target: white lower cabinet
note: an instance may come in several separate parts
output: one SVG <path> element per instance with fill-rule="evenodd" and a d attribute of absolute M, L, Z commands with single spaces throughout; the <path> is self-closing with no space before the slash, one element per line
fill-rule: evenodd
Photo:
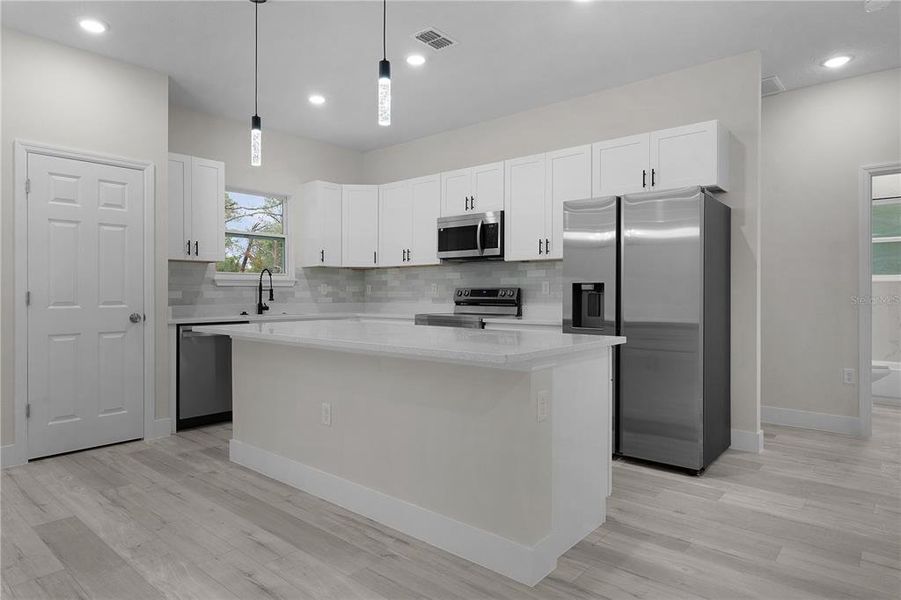
<path fill-rule="evenodd" d="M 342 190 L 342 265 L 348 267 L 371 267 L 378 266 L 379 227 L 379 185 L 343 185 Z"/>
<path fill-rule="evenodd" d="M 505 259 L 509 261 L 562 259 L 563 235 L 563 202 L 591 197 L 591 146 L 586 145 L 505 161 Z"/>
<path fill-rule="evenodd" d="M 222 162 L 179 154 L 171 153 L 168 160 L 168 203 L 169 209 L 168 256 L 170 260 L 213 262 L 224 260 L 225 246 L 225 187 L 224 180 L 225 166 Z"/>
<path fill-rule="evenodd" d="M 288 213 L 295 215 L 294 226 L 289 230 L 300 232 L 300 240 L 295 240 L 297 264 L 303 267 L 321 266 L 338 267 L 342 265 L 342 185 L 323 181 L 312 181 L 303 185 L 296 210 L 292 210 Z"/>

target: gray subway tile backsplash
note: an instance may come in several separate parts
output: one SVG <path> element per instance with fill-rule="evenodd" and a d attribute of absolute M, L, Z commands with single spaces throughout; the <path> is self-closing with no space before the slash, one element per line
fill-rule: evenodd
<path fill-rule="evenodd" d="M 277 302 L 283 305 L 319 303 L 378 303 L 403 302 L 432 303 L 448 305 L 454 288 L 500 285 L 522 288 L 524 305 L 559 304 L 562 300 L 561 279 L 563 262 L 485 262 L 448 263 L 432 266 L 387 268 L 365 270 L 322 267 L 295 269 L 296 285 L 276 289 Z M 256 287 L 234 287 L 216 286 L 214 279 L 215 265 L 174 261 L 169 263 L 169 307 L 233 305 L 252 305 L 255 301 Z M 548 293 L 543 293 L 546 281 Z"/>

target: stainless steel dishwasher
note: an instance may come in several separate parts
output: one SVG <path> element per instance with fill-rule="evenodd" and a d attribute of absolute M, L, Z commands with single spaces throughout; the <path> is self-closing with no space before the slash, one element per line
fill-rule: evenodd
<path fill-rule="evenodd" d="M 177 347 L 177 390 L 176 399 L 177 419 L 176 426 L 177 430 L 220 422 L 230 421 L 232 417 L 232 383 L 231 338 L 227 336 L 195 332 L 192 324 L 178 326 Z M 247 323 L 248 321 L 205 324 L 232 324 Z"/>

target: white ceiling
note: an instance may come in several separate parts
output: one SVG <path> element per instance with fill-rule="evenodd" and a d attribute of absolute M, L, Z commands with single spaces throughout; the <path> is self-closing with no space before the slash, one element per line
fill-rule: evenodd
<path fill-rule="evenodd" d="M 389 129 L 376 125 L 376 68 L 381 55 L 381 2 L 366 1 L 307 2 L 272 0 L 260 7 L 260 114 L 266 127 L 364 150 L 382 147 L 755 49 L 762 51 L 764 76 L 777 74 L 789 89 L 901 65 L 901 14 L 898 1 L 878 13 L 866 14 L 863 2 L 683 2 L 467 1 L 445 2 L 391 0 L 388 4 L 388 58 L 392 60 L 393 122 Z M 253 109 L 252 3 L 248 1 L 112 2 L 21 2 L 5 0 L 2 4 L 3 25 L 170 74 L 172 103 L 248 121 Z M 431 25 L 457 41 L 458 45 L 437 53 L 411 38 L 414 33 Z M 102 37 L 86 34 L 75 23 L 83 15 L 97 16 L 112 26 Z M 850 53 L 855 59 L 841 70 L 829 71 L 818 64 L 834 53 Z M 410 51 L 424 52 L 430 61 L 418 70 L 408 66 L 403 59 Z M 314 107 L 306 101 L 313 91 L 327 96 L 326 106 Z"/>

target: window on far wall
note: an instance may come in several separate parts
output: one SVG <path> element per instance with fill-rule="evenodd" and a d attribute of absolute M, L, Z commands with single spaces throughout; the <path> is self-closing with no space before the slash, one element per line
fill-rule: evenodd
<path fill-rule="evenodd" d="M 285 197 L 232 190 L 227 190 L 225 202 L 225 260 L 216 264 L 216 273 L 231 274 L 258 274 L 265 268 L 269 268 L 274 275 L 285 274 L 287 269 L 287 240 L 285 224 Z"/>
<path fill-rule="evenodd" d="M 872 202 L 871 224 L 872 238 L 872 272 L 874 279 L 883 278 L 901 278 L 901 195 L 898 195 L 901 190 L 901 174 L 880 176 L 873 178 L 874 198 Z"/>

